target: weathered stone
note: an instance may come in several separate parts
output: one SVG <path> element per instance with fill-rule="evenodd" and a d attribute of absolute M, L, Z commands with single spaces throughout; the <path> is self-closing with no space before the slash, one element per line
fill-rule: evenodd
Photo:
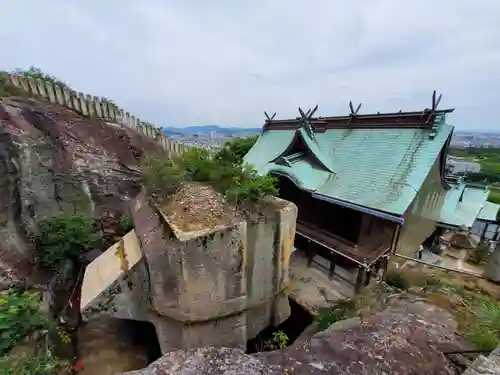
<path fill-rule="evenodd" d="M 500 374 L 500 347 L 492 352 L 488 357 L 480 356 L 478 358 L 462 375 L 496 375 Z"/>
<path fill-rule="evenodd" d="M 82 287 L 81 311 L 84 319 L 90 319 L 102 313 L 118 318 L 150 321 L 155 325 L 163 352 L 180 349 L 213 346 L 245 347 L 248 340 L 270 325 L 278 325 L 290 315 L 287 293 L 289 260 L 295 232 L 296 206 L 276 198 L 266 198 L 249 213 L 240 212 L 225 203 L 222 196 L 206 185 L 185 186 L 163 207 L 153 206 L 142 191 L 135 200 L 132 211 L 135 230 L 124 236 L 123 246 L 114 245 L 87 267 Z M 119 258 L 122 247 L 124 260 Z"/>
<path fill-rule="evenodd" d="M 126 375 L 189 375 L 193 374 L 228 375 L 282 375 L 287 374 L 278 367 L 273 368 L 256 358 L 245 354 L 242 350 L 231 348 L 217 348 L 209 347 L 194 350 L 170 352 L 144 369 L 126 373 Z"/>
<path fill-rule="evenodd" d="M 56 105 L 29 100 L 13 100 L 1 99 L 0 104 L 0 284 L 27 279 L 31 283 L 42 282 L 32 270 L 32 236 L 37 234 L 37 225 L 42 219 L 62 213 L 89 212 L 100 214 L 105 211 L 119 213 L 128 211 L 129 201 L 140 190 L 141 175 L 137 168 L 138 160 L 144 152 L 161 153 L 162 149 L 156 142 L 128 128 L 108 125 L 101 121 L 82 117 L 74 112 Z"/>
<path fill-rule="evenodd" d="M 449 313 L 436 307 L 420 302 L 409 303 L 406 299 L 399 299 L 390 309 L 362 318 L 356 318 L 338 322 L 325 331 L 315 334 L 310 340 L 283 350 L 252 355 L 247 355 L 239 350 L 206 348 L 195 351 L 181 351 L 169 353 L 145 369 L 130 373 L 126 375 L 193 374 L 197 373 L 214 375 L 225 374 L 285 374 L 318 375 L 322 374 L 343 375 L 374 375 L 393 374 L 404 375 L 417 374 L 421 375 L 448 374 L 455 374 L 452 364 L 444 356 L 441 351 L 450 351 L 464 349 L 465 345 L 456 333 L 456 323 Z"/>

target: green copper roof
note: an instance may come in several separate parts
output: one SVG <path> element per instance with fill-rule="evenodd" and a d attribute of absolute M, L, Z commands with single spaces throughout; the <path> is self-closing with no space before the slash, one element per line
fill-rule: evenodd
<path fill-rule="evenodd" d="M 452 132 L 453 127 L 442 122 L 432 130 L 434 136 L 429 129 L 409 128 L 349 128 L 327 129 L 322 132 L 315 132 L 311 137 L 303 128 L 295 129 L 269 129 L 263 132 L 254 146 L 245 157 L 246 162 L 253 164 L 260 174 L 275 172 L 288 176 L 300 187 L 315 193 L 354 204 L 398 215 L 404 214 L 412 202 Z M 308 152 L 294 152 L 294 142 L 302 142 L 302 149 L 306 148 Z"/>
<path fill-rule="evenodd" d="M 439 222 L 448 226 L 463 228 L 470 228 L 473 224 L 482 209 L 485 205 L 489 192 L 488 188 L 469 186 L 463 183 L 462 183 L 452 185 L 452 189 L 447 192 L 444 204 L 441 210 Z"/>
<path fill-rule="evenodd" d="M 484 205 L 480 211 L 478 216 L 477 218 L 478 220 L 489 221 L 496 221 L 496 218 L 498 213 L 500 209 L 500 205 L 487 201 L 486 201 Z"/>

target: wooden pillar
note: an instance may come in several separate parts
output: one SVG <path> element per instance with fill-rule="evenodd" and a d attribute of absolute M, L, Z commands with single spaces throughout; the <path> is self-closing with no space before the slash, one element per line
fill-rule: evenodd
<path fill-rule="evenodd" d="M 306 251 L 308 261 L 307 263 L 307 267 L 310 267 L 313 261 L 315 255 L 312 249 L 313 244 L 312 243 L 310 240 L 307 240 Z"/>
<path fill-rule="evenodd" d="M 330 260 L 329 277 L 330 281 L 333 278 L 335 267 L 334 255 L 332 254 L 331 253 Z"/>
<path fill-rule="evenodd" d="M 383 271 L 383 275 L 382 279 L 385 280 L 386 277 L 389 260 L 389 257 L 387 256 L 383 256 L 380 261 L 381 263 L 381 267 Z"/>
<path fill-rule="evenodd" d="M 488 222 L 485 222 L 485 226 L 482 232 L 480 242 L 483 242 L 484 240 L 485 235 L 487 231 L 489 224 Z"/>
<path fill-rule="evenodd" d="M 365 276 L 364 285 L 365 287 L 369 285 L 370 281 L 372 275 L 371 274 L 372 269 L 365 271 Z"/>
<path fill-rule="evenodd" d="M 358 271 L 355 287 L 355 294 L 358 294 L 362 289 L 364 285 L 365 281 L 366 274 L 366 270 L 364 268 L 360 267 L 359 266 Z"/>

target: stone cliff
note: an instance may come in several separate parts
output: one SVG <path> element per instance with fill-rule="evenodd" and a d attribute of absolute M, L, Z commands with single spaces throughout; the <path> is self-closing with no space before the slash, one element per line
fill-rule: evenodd
<path fill-rule="evenodd" d="M 62 213 L 84 212 L 118 214 L 129 210 L 129 199 L 138 193 L 141 182 L 141 174 L 138 169 L 138 162 L 145 153 L 158 154 L 164 152 L 160 145 L 153 140 L 129 128 L 82 116 L 66 108 L 41 101 L 11 98 L 0 100 L 0 283 L 30 279 L 31 270 L 32 246 L 30 239 L 37 231 L 37 225 L 42 219 Z"/>

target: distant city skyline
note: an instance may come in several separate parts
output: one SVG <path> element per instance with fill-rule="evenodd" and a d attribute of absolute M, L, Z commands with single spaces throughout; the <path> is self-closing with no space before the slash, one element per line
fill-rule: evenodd
<path fill-rule="evenodd" d="M 211 127 L 215 126 L 224 129 L 234 129 L 238 131 L 241 130 L 260 130 L 264 124 L 264 120 L 262 125 L 253 127 L 247 127 L 229 126 L 218 124 L 198 124 L 182 125 L 174 126 L 176 125 L 165 126 L 162 128 L 167 128 L 182 129 L 198 127 L 197 128 Z M 460 128 L 456 127 L 454 133 L 469 134 L 500 134 L 500 124 L 497 130 L 493 128 L 480 129 L 468 128 Z"/>

